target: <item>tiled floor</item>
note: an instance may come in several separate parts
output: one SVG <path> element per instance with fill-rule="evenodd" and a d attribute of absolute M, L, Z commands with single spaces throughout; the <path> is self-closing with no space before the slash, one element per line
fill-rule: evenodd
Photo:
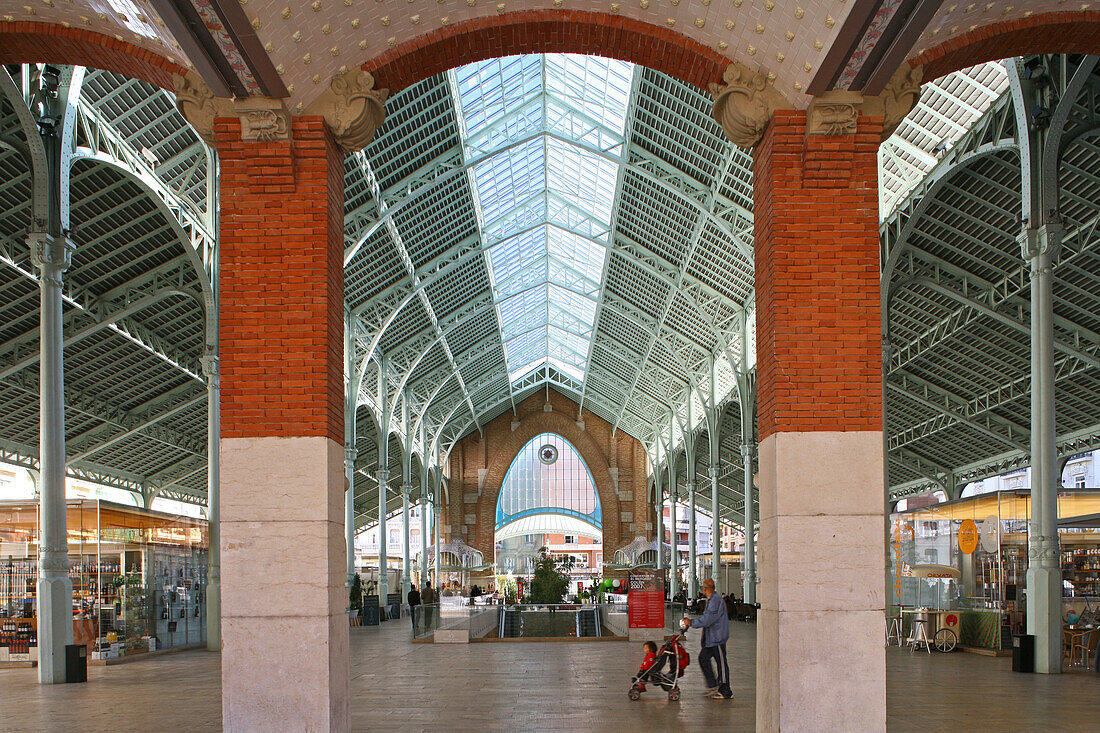
<path fill-rule="evenodd" d="M 639 645 L 623 642 L 575 643 L 488 643 L 461 645 L 410 644 L 406 622 L 388 622 L 382 627 L 352 629 L 353 726 L 356 731 L 608 731 L 712 730 L 749 731 L 754 729 L 754 627 L 734 623 L 729 648 L 734 702 L 701 700 L 702 678 L 694 661 L 698 641 L 690 639 L 693 665 L 685 679 L 683 700 L 671 704 L 663 693 L 648 693 L 636 703 L 626 697 L 630 676 L 640 660 Z M 1100 728 L 1100 674 L 1079 672 L 1053 676 L 1013 674 L 1010 661 L 967 654 L 913 654 L 893 648 L 887 651 L 890 731 L 1094 731 Z M 88 685 L 38 686 L 32 669 L 0 669 L 0 731 L 214 731 L 220 729 L 219 656 L 199 650 L 112 667 L 91 667 Z"/>

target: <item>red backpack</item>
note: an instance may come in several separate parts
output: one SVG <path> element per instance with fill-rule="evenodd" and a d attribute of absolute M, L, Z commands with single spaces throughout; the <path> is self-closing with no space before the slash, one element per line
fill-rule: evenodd
<path fill-rule="evenodd" d="M 690 663 L 690 655 L 685 648 L 681 644 L 677 643 L 675 646 L 678 665 L 678 672 L 677 677 L 682 677 Z"/>

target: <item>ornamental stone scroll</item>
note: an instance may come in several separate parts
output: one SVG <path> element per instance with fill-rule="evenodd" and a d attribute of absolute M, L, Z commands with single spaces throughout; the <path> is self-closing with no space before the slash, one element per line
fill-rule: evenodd
<path fill-rule="evenodd" d="M 777 89 L 769 83 L 766 73 L 753 71 L 743 64 L 736 62 L 727 67 L 723 75 L 723 85 L 713 84 L 708 86 L 714 99 L 712 113 L 732 142 L 742 147 L 752 147 L 760 140 L 775 111 L 794 107 Z"/>
<path fill-rule="evenodd" d="M 360 69 L 354 69 L 333 77 L 327 90 L 306 108 L 306 114 L 322 115 L 333 134 L 338 145 L 346 152 L 353 152 L 364 149 L 370 142 L 375 132 L 383 123 L 385 116 L 385 102 L 388 97 L 388 89 L 376 90 L 374 77 L 368 72 Z"/>
<path fill-rule="evenodd" d="M 237 117 L 241 124 L 241 139 L 249 141 L 290 140 L 291 117 L 282 100 L 259 97 L 251 97 L 237 100 L 216 97 L 197 73 L 189 71 L 186 75 L 175 77 L 176 107 L 208 145 L 214 148 L 214 120 L 220 117 Z M 374 89 L 374 77 L 369 73 L 356 68 L 332 78 L 327 89 L 301 113 L 323 117 L 339 147 L 347 153 L 364 149 L 385 119 L 385 103 L 389 91 Z"/>
<path fill-rule="evenodd" d="M 831 90 L 813 98 L 807 110 L 807 135 L 855 135 L 859 113 L 883 117 L 882 140 L 888 139 L 919 100 L 924 67 L 913 67 L 903 64 L 894 74 L 882 92 L 875 97 L 844 90 Z M 759 141 L 777 109 L 795 109 L 793 104 L 771 85 L 765 72 L 754 72 L 739 62 L 728 66 L 723 76 L 724 85 L 710 84 L 713 98 L 713 116 L 722 126 L 730 140 L 741 147 L 752 147 Z"/>
<path fill-rule="evenodd" d="M 213 148 L 215 144 L 214 131 L 214 120 L 218 117 L 231 117 L 236 115 L 232 99 L 216 97 L 207 85 L 196 72 L 190 71 L 184 75 L 175 77 L 174 84 L 177 110 L 191 125 L 202 140 Z"/>

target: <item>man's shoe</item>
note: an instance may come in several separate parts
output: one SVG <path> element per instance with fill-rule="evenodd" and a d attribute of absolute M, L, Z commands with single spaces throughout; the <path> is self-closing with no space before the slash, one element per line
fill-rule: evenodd
<path fill-rule="evenodd" d="M 702 693 L 702 697 L 706 698 L 710 697 L 718 692 L 718 687 L 711 687 L 713 688 L 708 688 Z"/>
<path fill-rule="evenodd" d="M 733 701 L 733 695 L 728 696 L 728 697 L 719 692 L 715 691 L 713 694 L 709 695 L 709 699 L 722 700 L 726 700 Z"/>

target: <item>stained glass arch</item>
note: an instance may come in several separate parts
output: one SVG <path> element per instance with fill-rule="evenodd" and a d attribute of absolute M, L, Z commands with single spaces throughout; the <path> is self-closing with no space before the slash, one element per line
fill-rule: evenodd
<path fill-rule="evenodd" d="M 554 515 L 570 519 L 573 526 L 588 525 L 589 535 L 602 532 L 602 510 L 596 485 L 586 464 L 578 451 L 568 440 L 554 433 L 542 433 L 529 440 L 512 461 L 505 475 L 497 501 L 495 527 L 498 532 L 507 526 L 537 515 Z M 553 460 L 547 460 L 547 454 L 553 454 Z"/>

